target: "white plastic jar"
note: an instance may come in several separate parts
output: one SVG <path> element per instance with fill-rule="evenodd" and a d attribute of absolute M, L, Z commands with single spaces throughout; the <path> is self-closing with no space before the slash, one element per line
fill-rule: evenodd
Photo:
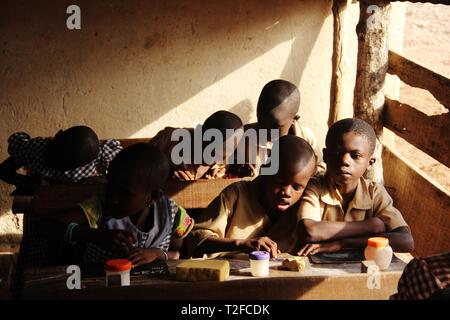
<path fill-rule="evenodd" d="M 110 286 L 115 285 L 115 281 L 112 279 L 115 278 L 120 277 L 120 286 L 130 286 L 130 271 L 132 267 L 131 261 L 124 259 L 113 259 L 111 260 L 107 260 L 104 265 L 106 274 L 106 286 Z M 119 285 L 119 283 L 116 284 Z"/>
<path fill-rule="evenodd" d="M 261 277 L 269 275 L 269 265 L 270 255 L 268 252 L 264 251 L 254 251 L 249 254 L 249 256 L 251 269 L 251 273 L 252 275 L 257 277 Z"/>
<path fill-rule="evenodd" d="M 378 266 L 381 270 L 386 270 L 389 266 L 391 262 L 393 254 L 393 250 L 389 245 L 389 239 L 381 237 L 374 237 L 368 239 L 368 244 L 364 252 L 366 260 L 373 260 Z"/>

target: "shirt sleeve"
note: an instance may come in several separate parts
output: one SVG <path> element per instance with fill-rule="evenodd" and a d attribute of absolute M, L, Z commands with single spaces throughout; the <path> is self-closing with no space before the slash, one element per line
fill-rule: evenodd
<path fill-rule="evenodd" d="M 216 197 L 200 215 L 196 219 L 196 223 L 187 240 L 187 249 L 189 256 L 193 255 L 195 248 L 199 246 L 202 242 L 211 237 L 225 238 L 228 222 L 233 214 L 233 209 L 238 197 L 238 189 L 234 183 L 223 190 L 220 195 Z"/>
<path fill-rule="evenodd" d="M 98 169 L 99 175 L 105 175 L 109 166 L 110 163 L 117 155 L 123 148 L 118 140 L 113 139 L 109 139 L 104 142 L 101 146 L 100 154 L 98 160 Z"/>
<path fill-rule="evenodd" d="M 326 170 L 326 165 L 323 161 L 323 158 L 321 149 L 319 145 L 318 146 L 318 141 L 311 128 L 300 126 L 302 138 L 306 140 L 311 146 L 312 147 L 317 158 L 316 161 L 316 175 L 320 176 L 325 174 Z"/>
<path fill-rule="evenodd" d="M 173 237 L 176 238 L 180 239 L 184 238 L 190 233 L 194 226 L 194 219 L 193 219 L 189 216 L 184 208 L 177 206 L 176 207 L 177 212 L 176 212 L 174 221 L 173 226 Z"/>
<path fill-rule="evenodd" d="M 38 140 L 32 138 L 27 134 L 23 132 L 19 132 L 11 135 L 8 140 L 8 151 L 9 155 L 13 158 L 18 165 L 23 166 L 27 166 L 31 164 L 34 157 L 36 153 L 38 145 L 37 144 Z"/>
<path fill-rule="evenodd" d="M 407 227 L 409 228 L 406 222 L 402 216 L 399 210 L 394 207 L 392 199 L 383 185 L 375 182 L 374 187 L 373 195 L 374 193 L 373 205 L 374 215 L 383 221 L 387 227 L 387 231 L 393 230 L 399 227 Z"/>
<path fill-rule="evenodd" d="M 101 199 L 97 196 L 95 196 L 78 204 L 83 211 L 90 227 L 90 228 L 94 229 L 98 229 L 99 225 L 99 223 L 102 217 L 102 213 L 103 209 Z"/>
<path fill-rule="evenodd" d="M 320 181 L 317 179 L 311 179 L 309 182 L 307 187 L 304 192 L 302 196 L 297 214 L 297 222 L 305 219 L 310 219 L 316 221 L 322 221 L 322 215 L 320 203 Z"/>

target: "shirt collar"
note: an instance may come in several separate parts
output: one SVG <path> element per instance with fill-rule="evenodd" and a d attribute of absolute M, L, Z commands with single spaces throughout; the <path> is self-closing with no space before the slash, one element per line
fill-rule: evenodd
<path fill-rule="evenodd" d="M 350 203 L 350 207 L 357 209 L 366 210 L 372 208 L 372 201 L 368 190 L 367 181 L 361 177 L 358 182 L 355 193 L 354 197 Z M 327 204 L 331 205 L 336 206 L 340 205 L 343 199 L 334 183 L 331 178 L 327 175 L 325 175 L 325 179 L 326 189 L 325 193 L 321 196 L 321 200 Z"/>

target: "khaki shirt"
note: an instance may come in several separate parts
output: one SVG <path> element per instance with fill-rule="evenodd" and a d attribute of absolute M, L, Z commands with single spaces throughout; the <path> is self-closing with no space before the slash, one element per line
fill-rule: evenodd
<path fill-rule="evenodd" d="M 385 224 L 388 231 L 401 227 L 408 227 L 400 212 L 393 205 L 393 201 L 386 190 L 383 185 L 361 178 L 358 183 L 354 197 L 350 202 L 346 213 L 341 206 L 342 197 L 332 181 L 327 175 L 320 177 L 312 178 L 309 183 L 301 199 L 297 218 L 298 220 L 309 219 L 316 221 L 344 221 L 348 222 L 355 221 L 362 221 L 372 217 L 376 217 L 382 220 Z"/>
<path fill-rule="evenodd" d="M 202 167 L 198 164 L 194 164 L 194 128 L 183 128 L 189 131 L 191 136 L 192 156 L 191 163 L 187 164 L 175 165 L 172 161 L 171 157 L 172 149 L 181 141 L 171 141 L 172 134 L 175 130 L 181 128 L 167 127 L 157 133 L 157 135 L 150 140 L 149 143 L 159 148 L 168 158 L 171 167 L 171 171 L 183 168 L 183 170 L 189 171 L 195 178 L 195 180 L 202 178 L 223 178 L 225 175 L 227 165 L 223 164 L 215 164 L 209 167 L 203 166 Z M 222 169 L 219 174 L 213 177 L 209 175 L 216 169 Z"/>
<path fill-rule="evenodd" d="M 298 209 L 298 204 L 294 205 L 275 222 L 271 221 L 267 213 L 258 200 L 260 177 L 250 181 L 240 181 L 232 184 L 223 190 L 220 195 L 213 200 L 209 205 L 200 215 L 195 217 L 196 223 L 191 233 L 186 239 L 189 255 L 191 255 L 197 246 L 210 237 L 228 238 L 235 239 L 248 239 L 263 236 L 267 236 L 277 243 L 279 249 L 283 252 L 293 252 L 297 242 L 296 221 L 296 213 Z M 230 253 L 223 252 L 207 256 L 209 257 L 229 255 Z"/>
<path fill-rule="evenodd" d="M 293 124 L 290 129 L 290 133 L 305 140 L 310 144 L 314 151 L 317 157 L 317 166 L 316 175 L 323 175 L 326 169 L 326 165 L 322 160 L 321 151 L 318 145 L 317 140 L 313 132 L 310 128 L 305 127 L 301 125 L 298 119 L 294 119 Z M 256 162 L 254 170 L 254 175 L 258 175 L 260 168 L 267 160 L 269 153 L 272 148 L 273 142 L 269 141 L 264 144 L 258 140 L 257 147 Z M 258 123 L 251 123 L 244 126 L 244 131 L 250 129 L 255 129 L 258 133 Z"/>

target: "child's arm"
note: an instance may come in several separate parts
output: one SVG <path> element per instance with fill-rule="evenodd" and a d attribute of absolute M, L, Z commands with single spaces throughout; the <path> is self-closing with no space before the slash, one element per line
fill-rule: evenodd
<path fill-rule="evenodd" d="M 380 219 L 375 217 L 376 218 L 370 218 L 362 221 L 346 222 L 316 221 L 309 219 L 304 219 L 299 222 L 299 235 L 302 243 L 310 243 L 328 241 L 361 236 L 385 232 L 386 230 L 384 222 Z"/>
<path fill-rule="evenodd" d="M 385 237 L 389 239 L 389 244 L 392 248 L 394 252 L 412 252 L 414 249 L 414 242 L 411 234 L 409 228 L 405 227 L 399 227 L 391 231 L 369 236 L 356 237 L 327 242 L 308 244 L 301 249 L 298 253 L 298 255 L 311 255 L 324 252 L 336 252 L 343 249 L 354 248 L 365 248 L 367 245 L 367 240 L 371 237 L 375 236 L 380 237 Z"/>
<path fill-rule="evenodd" d="M 15 172 L 22 167 L 22 166 L 17 163 L 12 157 L 10 157 L 0 164 L 0 179 L 9 184 L 15 185 L 18 187 L 27 187 L 31 186 L 31 178 L 27 176 Z"/>
<path fill-rule="evenodd" d="M 269 252 L 271 255 L 271 257 L 276 257 L 278 252 L 277 243 L 272 240 L 268 237 L 258 237 L 250 239 L 242 240 L 238 239 L 222 238 L 211 236 L 205 240 L 195 248 L 194 256 L 200 256 L 204 254 L 208 254 L 220 252 L 237 251 L 243 252 L 247 253 L 256 250 L 263 250 Z"/>
<path fill-rule="evenodd" d="M 299 238 L 302 243 L 309 243 L 336 240 L 344 238 L 355 237 L 377 233 L 381 233 L 386 231 L 384 222 L 378 218 L 372 218 L 361 221 L 348 222 L 336 221 L 322 221 L 323 209 L 321 203 L 321 198 L 326 189 L 325 184 L 325 178 L 311 179 L 300 201 L 300 205 L 297 214 Z"/>
<path fill-rule="evenodd" d="M 166 252 L 159 248 L 137 248 L 133 249 L 129 257 L 134 267 L 136 267 L 143 264 L 147 264 L 152 262 L 157 259 L 166 260 L 178 260 L 180 257 L 180 252 L 182 248 L 183 239 L 172 239 L 170 246 L 169 251 Z"/>
<path fill-rule="evenodd" d="M 80 207 L 74 207 L 66 212 L 47 218 L 43 218 L 38 224 L 38 231 L 41 236 L 49 240 L 64 240 L 67 229 L 71 223 L 75 223 L 76 225 L 71 234 L 71 242 L 92 242 L 102 247 L 114 250 L 119 250 L 125 252 L 129 252 L 133 249 L 133 245 L 136 241 L 136 238 L 134 234 L 127 230 L 101 230 L 92 228 L 88 225 L 84 213 Z"/>

